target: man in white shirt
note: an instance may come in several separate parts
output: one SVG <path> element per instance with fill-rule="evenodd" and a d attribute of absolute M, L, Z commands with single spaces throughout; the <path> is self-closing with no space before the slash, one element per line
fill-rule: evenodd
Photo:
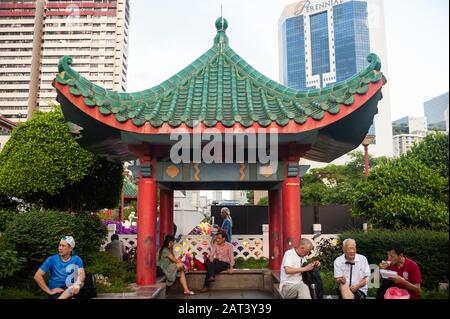
<path fill-rule="evenodd" d="M 306 265 L 307 266 L 302 267 L 307 261 L 307 257 L 313 248 L 313 245 L 311 241 L 307 239 L 302 239 L 298 247 L 293 248 L 285 252 L 281 266 L 280 277 L 280 290 L 284 299 L 311 299 L 311 296 L 309 288 L 302 280 L 302 273 L 313 270 L 314 266 L 320 266 L 320 262 L 317 261 Z"/>
<path fill-rule="evenodd" d="M 341 299 L 366 299 L 368 288 L 368 281 L 369 283 L 371 273 L 367 258 L 362 255 L 356 253 L 356 242 L 352 239 L 347 239 L 343 241 L 343 250 L 344 254 L 334 260 L 334 277 L 338 285 L 338 294 Z"/>

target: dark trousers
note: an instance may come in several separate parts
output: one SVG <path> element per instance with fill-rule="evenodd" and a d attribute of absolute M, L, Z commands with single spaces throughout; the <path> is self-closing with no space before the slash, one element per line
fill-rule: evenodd
<path fill-rule="evenodd" d="M 212 262 L 207 263 L 207 274 L 205 278 L 204 287 L 209 288 L 210 284 L 209 279 L 219 273 L 230 268 L 230 264 L 216 259 Z"/>

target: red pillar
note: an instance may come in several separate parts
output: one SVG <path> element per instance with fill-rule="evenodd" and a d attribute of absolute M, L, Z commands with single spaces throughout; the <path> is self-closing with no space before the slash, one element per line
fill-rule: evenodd
<path fill-rule="evenodd" d="M 161 246 L 166 235 L 173 235 L 173 200 L 174 190 L 162 190 L 161 188 L 160 193 L 160 236 L 159 241 Z"/>
<path fill-rule="evenodd" d="M 368 145 L 364 145 L 365 157 L 364 155 L 365 161 L 365 177 L 367 180 L 369 173 L 369 160 Z"/>
<path fill-rule="evenodd" d="M 286 178 L 282 185 L 283 224 L 283 250 L 286 251 L 294 247 L 297 247 L 301 239 L 301 223 L 300 200 L 300 181 L 298 164 L 298 161 L 286 161 Z"/>
<path fill-rule="evenodd" d="M 149 154 L 148 147 L 143 146 L 130 148 L 133 151 L 139 156 L 140 166 L 140 174 L 138 186 L 138 224 L 137 253 L 137 260 L 136 281 L 137 285 L 150 285 L 156 283 L 156 228 L 157 206 L 157 185 L 154 176 L 154 164 Z"/>
<path fill-rule="evenodd" d="M 119 221 L 122 222 L 123 222 L 124 212 L 124 199 L 125 201 L 124 194 L 124 187 L 122 188 L 121 199 L 121 206 L 119 210 Z"/>
<path fill-rule="evenodd" d="M 283 256 L 282 229 L 282 201 L 281 190 L 269 190 L 269 269 L 274 270 L 279 270 L 281 266 Z"/>

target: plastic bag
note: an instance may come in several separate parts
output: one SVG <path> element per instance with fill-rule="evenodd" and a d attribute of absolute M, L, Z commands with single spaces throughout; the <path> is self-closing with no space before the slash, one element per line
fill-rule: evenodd
<path fill-rule="evenodd" d="M 400 288 L 396 287 L 392 287 L 388 289 L 387 289 L 384 296 L 384 299 L 410 299 L 410 295 L 408 291 L 405 289 Z"/>

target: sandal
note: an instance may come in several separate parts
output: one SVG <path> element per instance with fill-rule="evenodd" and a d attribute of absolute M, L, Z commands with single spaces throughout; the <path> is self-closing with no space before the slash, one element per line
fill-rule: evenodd
<path fill-rule="evenodd" d="M 185 295 L 195 295 L 195 292 L 191 291 L 187 292 L 182 293 Z"/>

